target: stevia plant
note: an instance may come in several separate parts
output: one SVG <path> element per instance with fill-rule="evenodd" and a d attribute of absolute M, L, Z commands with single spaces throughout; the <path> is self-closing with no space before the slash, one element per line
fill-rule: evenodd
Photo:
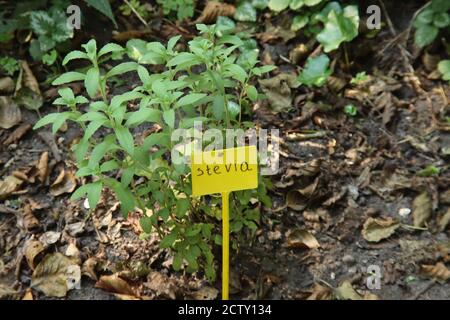
<path fill-rule="evenodd" d="M 36 129 L 51 123 L 53 132 L 57 131 L 66 120 L 80 125 L 84 134 L 73 150 L 78 166 L 77 177 L 85 177 L 90 181 L 76 190 L 72 196 L 73 201 L 86 196 L 91 209 L 99 202 L 104 186 L 112 189 L 120 201 L 122 214 L 126 215 L 137 207 L 144 213 L 140 221 L 144 238 L 152 232 L 157 232 L 161 238 L 160 247 L 172 249 L 174 253 L 173 268 L 178 271 L 185 265 L 188 272 L 204 269 L 206 277 L 212 281 L 215 277 L 213 246 L 221 244 L 220 227 L 220 197 L 192 197 L 189 168 L 185 163 L 177 164 L 170 157 L 178 141 L 172 141 L 171 136 L 179 127 L 194 131 L 194 122 L 201 122 L 204 128 L 220 129 L 253 127 L 253 123 L 244 121 L 250 110 L 250 104 L 261 97 L 252 83 L 252 79 L 272 70 L 273 66 L 257 66 L 257 52 L 247 55 L 246 60 L 238 63 L 235 53 L 243 43 L 240 38 L 229 33 L 228 29 L 216 26 L 196 25 L 202 35 L 188 42 L 188 50 L 180 53 L 176 49 L 180 36 L 171 38 L 165 47 L 162 43 L 130 40 L 126 49 L 114 43 L 107 44 L 98 51 L 95 39 L 82 46 L 85 51 L 72 51 L 63 60 L 64 65 L 75 59 L 86 60 L 90 65 L 85 72 L 71 71 L 63 74 L 54 81 L 53 85 L 62 85 L 77 81 L 83 81 L 89 99 L 83 96 L 76 96 L 69 87 L 61 88 L 54 104 L 66 106 L 67 111 L 47 115 L 35 125 Z M 267 206 L 271 205 L 266 193 L 266 183 L 262 178 L 258 189 L 236 192 L 230 214 L 230 229 L 237 238 L 244 236 L 246 231 L 255 232 L 260 218 L 260 211 L 256 202 L 261 201 Z M 115 77 L 132 71 L 138 75 L 140 84 L 132 90 L 116 95 L 108 96 L 108 84 Z M 101 61 L 107 61 L 110 55 L 128 54 L 134 61 L 123 62 L 106 71 Z M 142 139 L 137 139 L 133 134 L 137 128 L 152 125 L 158 129 Z M 148 65 L 164 66 L 162 72 L 150 73 Z M 137 109 L 128 108 L 129 101 L 138 105 Z M 79 105 L 89 104 L 85 110 Z"/>

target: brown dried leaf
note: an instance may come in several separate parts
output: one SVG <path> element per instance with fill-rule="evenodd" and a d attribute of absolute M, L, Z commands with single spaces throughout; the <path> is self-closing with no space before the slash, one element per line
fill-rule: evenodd
<path fill-rule="evenodd" d="M 20 109 L 14 101 L 8 96 L 0 96 L 0 128 L 8 129 L 14 126 L 20 122 L 22 118 Z"/>
<path fill-rule="evenodd" d="M 39 86 L 38 82 L 35 77 L 28 64 L 26 60 L 21 60 L 21 64 L 23 72 L 23 83 L 24 87 L 31 89 L 34 92 L 40 95 L 42 95 Z"/>
<path fill-rule="evenodd" d="M 0 181 L 0 200 L 2 200 L 6 198 L 20 187 L 23 181 L 19 179 L 14 176 L 8 176 L 2 181 Z"/>
<path fill-rule="evenodd" d="M 369 217 L 365 222 L 363 226 L 362 235 L 366 241 L 373 242 L 378 242 L 391 236 L 400 227 L 400 223 L 390 217 L 386 219 L 377 218 L 373 218 Z"/>
<path fill-rule="evenodd" d="M 60 253 L 47 254 L 33 272 L 31 283 L 31 287 L 42 292 L 47 296 L 56 297 L 64 297 L 69 289 L 80 288 L 81 271 L 79 266 L 72 259 L 67 257 Z"/>
<path fill-rule="evenodd" d="M 42 243 L 39 241 L 34 239 L 30 239 L 25 243 L 24 248 L 24 254 L 28 264 L 31 270 L 35 270 L 35 260 L 38 255 L 44 251 L 44 247 Z"/>
<path fill-rule="evenodd" d="M 61 232 L 51 231 L 47 231 L 49 232 L 46 232 L 39 237 L 39 241 L 46 246 L 47 246 L 51 245 L 55 243 L 59 240 L 61 236 Z"/>
<path fill-rule="evenodd" d="M 320 245 L 317 240 L 311 233 L 306 230 L 300 229 L 296 229 L 292 231 L 291 231 L 287 237 L 287 246 L 291 248 L 298 248 L 315 249 L 319 247 Z"/>
<path fill-rule="evenodd" d="M 219 16 L 225 16 L 229 17 L 234 15 L 237 9 L 233 5 L 221 2 L 215 1 L 207 1 L 206 5 L 203 10 L 201 14 L 196 21 L 196 23 L 205 23 L 207 24 L 215 22 Z"/>
<path fill-rule="evenodd" d="M 159 296 L 175 300 L 180 289 L 178 284 L 171 278 L 157 271 L 152 271 L 148 276 L 145 285 Z"/>
<path fill-rule="evenodd" d="M 286 203 L 287 207 L 297 211 L 301 211 L 301 210 L 305 209 L 308 203 L 308 198 L 303 196 L 302 194 L 295 190 L 291 190 L 287 193 L 286 198 Z"/>
<path fill-rule="evenodd" d="M 432 210 L 432 202 L 431 198 L 427 192 L 423 192 L 415 198 L 412 205 L 413 213 L 413 225 L 416 227 L 423 227 L 427 221 L 431 216 Z"/>
<path fill-rule="evenodd" d="M 208 286 L 203 286 L 203 287 L 196 291 L 191 292 L 190 294 L 194 300 L 213 300 L 217 298 L 219 292 L 218 291 L 216 288 Z"/>
<path fill-rule="evenodd" d="M 282 73 L 272 78 L 259 80 L 259 84 L 260 84 L 263 91 L 266 95 L 270 105 L 271 110 L 274 112 L 285 112 L 292 108 L 292 101 L 291 88 L 295 88 L 299 86 L 296 75 L 291 73 Z"/>
<path fill-rule="evenodd" d="M 338 288 L 334 289 L 334 293 L 337 299 L 342 300 L 363 300 L 363 299 L 355 290 L 352 286 L 352 285 L 348 280 L 344 280 Z"/>
<path fill-rule="evenodd" d="M 332 300 L 333 298 L 333 293 L 331 289 L 325 286 L 315 283 L 314 286 L 313 290 L 310 296 L 308 296 L 307 300 Z"/>
<path fill-rule="evenodd" d="M 34 300 L 33 296 L 32 291 L 30 288 L 28 288 L 25 293 L 23 297 L 22 296 L 22 300 Z"/>
<path fill-rule="evenodd" d="M 10 145 L 10 144 L 18 142 L 31 128 L 31 125 L 29 124 L 23 124 L 21 125 L 13 131 L 3 143 L 5 145 Z"/>
<path fill-rule="evenodd" d="M 9 94 L 14 92 L 15 86 L 14 80 L 10 77 L 5 77 L 0 79 L 0 93 L 5 94 Z"/>
<path fill-rule="evenodd" d="M 56 180 L 53 183 L 50 188 L 50 192 L 53 196 L 57 196 L 61 195 L 65 193 L 72 193 L 75 189 L 77 185 L 77 182 L 74 174 L 70 171 L 66 171 L 62 169 Z"/>
<path fill-rule="evenodd" d="M 40 224 L 39 220 L 34 216 L 31 204 L 30 203 L 26 203 L 23 208 L 22 211 L 22 215 L 19 219 L 18 224 L 25 228 L 27 230 L 31 230 L 37 228 Z"/>
<path fill-rule="evenodd" d="M 49 160 L 49 154 L 47 151 L 43 153 L 40 158 L 37 165 L 38 175 L 39 181 L 44 184 L 48 176 L 49 170 L 48 164 Z"/>
<path fill-rule="evenodd" d="M 439 229 L 442 233 L 444 231 L 450 222 L 450 207 L 445 214 L 440 218 L 438 222 Z"/>
<path fill-rule="evenodd" d="M 95 285 L 95 287 L 111 292 L 121 294 L 132 296 L 140 296 L 135 293 L 133 289 L 129 283 L 123 279 L 116 273 L 112 275 L 104 275 L 100 277 L 99 281 Z"/>
<path fill-rule="evenodd" d="M 436 263 L 438 264 L 432 265 L 423 265 L 421 266 L 422 270 L 425 274 L 431 278 L 442 280 L 446 281 L 450 279 L 450 270 L 441 262 Z"/>

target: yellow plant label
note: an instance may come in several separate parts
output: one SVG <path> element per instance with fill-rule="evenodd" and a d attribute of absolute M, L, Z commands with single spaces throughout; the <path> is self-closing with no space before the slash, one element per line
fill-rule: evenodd
<path fill-rule="evenodd" d="M 202 152 L 194 152 L 191 158 L 192 186 L 193 195 L 196 196 L 218 193 L 224 193 L 234 191 L 257 188 L 258 184 L 257 146 L 240 147 L 227 149 Z"/>

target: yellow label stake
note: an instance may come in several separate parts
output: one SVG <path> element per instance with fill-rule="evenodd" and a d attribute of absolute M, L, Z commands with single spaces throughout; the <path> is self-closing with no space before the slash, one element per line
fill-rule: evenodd
<path fill-rule="evenodd" d="M 229 296 L 229 193 L 234 191 L 258 188 L 258 182 L 257 150 L 255 145 L 242 147 L 194 153 L 191 159 L 192 187 L 192 192 L 194 196 L 198 196 L 217 193 L 222 193 L 222 222 L 223 226 L 222 247 L 222 300 L 228 300 Z"/>

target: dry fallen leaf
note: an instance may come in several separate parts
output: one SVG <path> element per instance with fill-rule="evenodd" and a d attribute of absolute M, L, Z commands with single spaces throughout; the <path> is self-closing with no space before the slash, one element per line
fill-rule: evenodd
<path fill-rule="evenodd" d="M 315 237 L 310 233 L 306 230 L 298 229 L 291 231 L 287 237 L 287 246 L 291 248 L 300 248 L 315 249 L 319 247 L 320 245 Z"/>
<path fill-rule="evenodd" d="M 18 218 L 18 225 L 26 229 L 27 230 L 32 230 L 38 227 L 40 224 L 39 220 L 34 216 L 33 211 L 32 205 L 30 203 L 26 203 L 23 207 L 21 211 L 22 215 Z"/>
<path fill-rule="evenodd" d="M 5 141 L 3 141 L 4 146 L 5 145 L 9 145 L 13 143 L 17 143 L 31 128 L 31 125 L 29 124 L 22 124 L 11 133 Z"/>
<path fill-rule="evenodd" d="M 14 80 L 10 77 L 2 77 L 4 78 L 0 78 L 0 93 L 5 94 L 9 94 L 14 92 L 15 86 Z"/>
<path fill-rule="evenodd" d="M 62 297 L 66 296 L 68 290 L 80 287 L 81 271 L 80 267 L 71 259 L 60 253 L 47 254 L 33 272 L 31 283 L 31 287 L 42 292 L 47 296 L 54 297 Z"/>
<path fill-rule="evenodd" d="M 138 297 L 140 295 L 136 294 L 130 284 L 127 281 L 123 279 L 116 273 L 112 275 L 104 275 L 100 277 L 99 281 L 95 285 L 95 287 L 105 290 L 109 292 L 125 295 Z"/>
<path fill-rule="evenodd" d="M 431 217 L 432 207 L 432 202 L 431 198 L 427 192 L 423 192 L 415 198 L 412 205 L 413 213 L 413 223 L 415 227 L 423 227 L 428 219 Z"/>
<path fill-rule="evenodd" d="M 333 298 L 333 293 L 331 289 L 325 286 L 323 286 L 317 283 L 315 283 L 314 287 L 310 296 L 308 296 L 307 300 L 332 300 Z"/>
<path fill-rule="evenodd" d="M 77 185 L 76 179 L 74 174 L 70 171 L 65 171 L 67 170 L 62 169 L 56 180 L 53 183 L 50 188 L 50 192 L 53 196 L 57 196 L 61 195 L 65 193 L 72 193 L 75 189 Z"/>
<path fill-rule="evenodd" d="M 28 288 L 25 293 L 23 297 L 22 296 L 22 300 L 34 300 L 33 297 L 32 290 L 29 288 Z"/>
<path fill-rule="evenodd" d="M 21 60 L 21 65 L 23 72 L 23 86 L 30 89 L 34 92 L 42 96 L 39 86 L 38 82 L 35 77 L 28 64 L 26 60 Z"/>
<path fill-rule="evenodd" d="M 450 222 L 450 207 L 445 214 L 440 218 L 438 222 L 439 229 L 442 233 L 444 231 Z"/>
<path fill-rule="evenodd" d="M 373 218 L 369 217 L 365 222 L 363 226 L 362 235 L 366 241 L 373 242 L 378 242 L 389 237 L 394 234 L 398 227 L 400 227 L 400 223 L 390 217 L 386 219 L 377 218 Z"/>
<path fill-rule="evenodd" d="M 55 243 L 60 239 L 62 233 L 53 231 L 49 231 L 47 232 L 46 232 L 39 237 L 39 241 L 46 246 L 47 246 L 51 245 Z"/>
<path fill-rule="evenodd" d="M 42 153 L 37 165 L 38 175 L 39 181 L 43 184 L 44 184 L 47 178 L 49 171 L 48 164 L 49 158 L 49 154 L 46 150 L 46 152 Z"/>
<path fill-rule="evenodd" d="M 439 262 L 434 265 L 423 265 L 421 266 L 422 270 L 425 274 L 431 278 L 433 278 L 446 281 L 450 279 L 450 270 L 441 262 Z"/>
<path fill-rule="evenodd" d="M 266 95 L 270 105 L 271 110 L 274 112 L 286 112 L 292 108 L 292 100 L 291 89 L 299 86 L 296 75 L 289 73 L 282 73 L 272 78 L 259 80 L 259 84 L 260 84 L 263 91 Z"/>
<path fill-rule="evenodd" d="M 39 255 L 41 253 L 44 251 L 44 247 L 42 243 L 39 241 L 34 239 L 30 239 L 25 243 L 24 248 L 24 254 L 28 264 L 31 270 L 35 270 L 35 260 Z"/>
<path fill-rule="evenodd" d="M 16 103 L 14 103 L 10 96 L 0 96 L 0 128 L 7 129 L 11 128 L 20 122 L 22 118 L 20 110 Z"/>
<path fill-rule="evenodd" d="M 352 286 L 352 285 L 348 280 L 344 280 L 338 288 L 334 289 L 334 293 L 337 299 L 342 300 L 361 300 L 363 299 L 355 290 Z"/>
<path fill-rule="evenodd" d="M 206 5 L 203 10 L 201 14 L 196 21 L 196 23 L 204 23 L 209 24 L 215 22 L 219 16 L 225 16 L 229 17 L 234 15 L 237 9 L 233 5 L 216 1 L 207 1 Z"/>
<path fill-rule="evenodd" d="M 156 295 L 166 298 L 169 298 L 175 300 L 180 289 L 178 285 L 175 283 L 173 279 L 168 277 L 168 276 L 156 271 L 152 271 L 148 276 L 145 285 L 150 289 L 156 293 Z"/>
<path fill-rule="evenodd" d="M 14 176 L 8 176 L 2 181 L 0 181 L 0 200 L 2 200 L 6 198 L 20 187 L 23 181 L 19 179 Z"/>
<path fill-rule="evenodd" d="M 199 290 L 191 292 L 190 294 L 194 300 L 213 300 L 217 298 L 219 292 L 218 291 L 216 288 L 208 286 L 204 286 L 199 289 Z"/>

